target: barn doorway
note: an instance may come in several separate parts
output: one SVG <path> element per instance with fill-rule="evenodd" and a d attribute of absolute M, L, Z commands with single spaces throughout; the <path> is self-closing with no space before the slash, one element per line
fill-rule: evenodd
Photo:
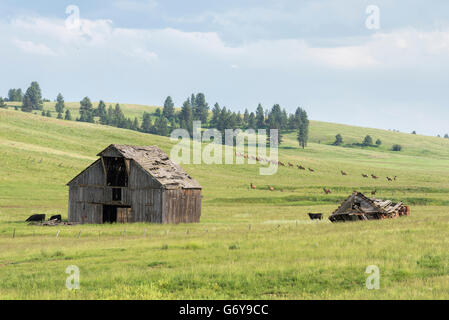
<path fill-rule="evenodd" d="M 119 206 L 107 205 L 103 205 L 103 223 L 121 223 L 132 222 L 131 219 L 131 207 L 127 206 Z"/>

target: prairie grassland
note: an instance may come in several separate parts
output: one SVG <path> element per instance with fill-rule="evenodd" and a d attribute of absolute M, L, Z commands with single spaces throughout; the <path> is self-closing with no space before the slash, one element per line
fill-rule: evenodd
<path fill-rule="evenodd" d="M 445 139 L 318 122 L 311 122 L 311 143 L 304 151 L 296 147 L 294 132 L 286 134 L 279 152 L 280 160 L 316 169 L 316 173 L 281 167 L 274 176 L 260 176 L 258 165 L 182 165 L 203 187 L 202 223 L 190 225 L 159 225 L 139 224 L 117 225 L 83 225 L 59 227 L 30 226 L 23 222 L 32 213 L 60 214 L 67 218 L 68 189 L 65 185 L 70 179 L 96 159 L 96 154 L 112 142 L 140 145 L 158 145 L 168 153 L 173 143 L 168 138 L 98 125 L 63 121 L 0 108 L 0 299 L 11 299 L 249 299 L 448 299 L 449 292 L 449 140 Z M 412 216 L 393 220 L 332 224 L 326 220 L 317 222 L 308 220 L 307 212 L 323 212 L 326 217 L 354 190 L 366 192 L 377 190 L 377 197 L 404 201 L 412 206 Z M 384 141 L 381 147 L 368 149 L 335 147 L 330 145 L 337 133 L 342 134 L 346 143 L 360 142 L 366 134 Z M 66 269 L 70 265 L 77 265 L 81 271 L 81 289 L 73 292 L 65 289 Z M 367 290 L 365 268 L 374 264 L 380 268 L 380 290 Z M 397 153 L 388 151 L 394 143 L 404 145 L 404 151 Z M 362 178 L 361 173 L 376 174 L 380 180 Z M 388 182 L 385 176 L 398 176 L 397 182 Z M 324 195 L 322 187 L 331 188 L 332 194 Z M 258 186 L 256 190 L 249 189 L 250 181 Z M 341 176 L 340 170 L 348 171 L 348 176 Z M 273 186 L 276 191 L 268 191 L 268 185 Z"/>

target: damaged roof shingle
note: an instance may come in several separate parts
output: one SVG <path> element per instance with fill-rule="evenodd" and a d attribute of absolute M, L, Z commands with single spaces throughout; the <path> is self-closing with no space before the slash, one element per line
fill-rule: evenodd
<path fill-rule="evenodd" d="M 156 146 L 135 146 L 113 144 L 97 155 L 101 156 L 112 147 L 119 152 L 125 159 L 133 160 L 138 164 L 149 174 L 153 177 L 167 189 L 175 189 L 179 188 L 190 189 L 202 189 L 201 185 L 187 174 L 180 166 L 171 161 L 166 153 Z"/>

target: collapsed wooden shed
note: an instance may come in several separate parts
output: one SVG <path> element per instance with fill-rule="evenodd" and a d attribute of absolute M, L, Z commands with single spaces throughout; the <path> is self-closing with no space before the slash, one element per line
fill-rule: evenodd
<path fill-rule="evenodd" d="M 333 222 L 346 221 L 368 220 L 392 218 L 410 214 L 410 208 L 402 203 L 403 202 L 395 203 L 390 200 L 370 199 L 360 192 L 355 192 L 350 196 L 330 215 L 329 220 Z"/>
<path fill-rule="evenodd" d="M 69 182 L 69 207 L 68 218 L 69 222 L 100 224 L 105 223 L 147 222 L 152 223 L 191 223 L 200 221 L 201 209 L 202 188 L 199 183 L 187 174 L 181 167 L 170 160 L 167 154 L 156 146 L 143 146 L 145 147 L 112 144 L 97 155 L 101 157 Z"/>

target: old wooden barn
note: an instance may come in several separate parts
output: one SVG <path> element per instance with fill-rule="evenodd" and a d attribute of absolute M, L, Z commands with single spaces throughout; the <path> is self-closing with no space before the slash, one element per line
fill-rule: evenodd
<path fill-rule="evenodd" d="M 138 222 L 161 223 L 191 223 L 200 221 L 202 189 L 199 183 L 192 178 L 179 166 L 171 161 L 167 155 L 156 146 L 147 146 L 143 147 L 113 144 L 98 154 L 100 158 L 69 182 L 69 209 L 68 216 L 69 222 L 89 223 L 96 224 L 119 222 L 117 223 Z"/>

